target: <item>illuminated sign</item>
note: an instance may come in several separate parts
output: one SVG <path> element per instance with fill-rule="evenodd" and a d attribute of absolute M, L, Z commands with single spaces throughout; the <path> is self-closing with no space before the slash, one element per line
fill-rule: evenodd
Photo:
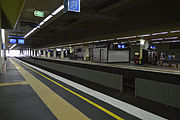
<path fill-rule="evenodd" d="M 125 45 L 119 44 L 118 43 L 118 48 L 125 48 Z"/>
<path fill-rule="evenodd" d="M 150 46 L 151 49 L 156 49 L 156 47 L 154 46 Z"/>
<path fill-rule="evenodd" d="M 18 39 L 18 44 L 24 44 L 24 39 Z"/>
<path fill-rule="evenodd" d="M 80 0 L 64 0 L 64 12 L 71 11 L 76 12 L 80 12 Z"/>
<path fill-rule="evenodd" d="M 35 10 L 34 12 L 34 16 L 40 17 L 44 17 L 44 12 L 42 11 Z"/>
<path fill-rule="evenodd" d="M 14 38 L 10 38 L 9 41 L 10 44 L 16 44 L 16 39 Z"/>

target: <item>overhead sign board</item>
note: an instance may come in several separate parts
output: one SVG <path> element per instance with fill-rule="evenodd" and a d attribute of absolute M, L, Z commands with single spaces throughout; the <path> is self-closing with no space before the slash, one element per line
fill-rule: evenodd
<path fill-rule="evenodd" d="M 44 17 L 44 12 L 42 11 L 35 10 L 34 12 L 34 16 L 40 17 Z"/>
<path fill-rule="evenodd" d="M 64 0 L 64 12 L 71 11 L 76 12 L 80 12 L 80 0 Z"/>
<path fill-rule="evenodd" d="M 24 44 L 24 39 L 18 39 L 18 44 Z"/>
<path fill-rule="evenodd" d="M 14 38 L 10 38 L 9 41 L 10 44 L 16 44 L 16 39 Z"/>

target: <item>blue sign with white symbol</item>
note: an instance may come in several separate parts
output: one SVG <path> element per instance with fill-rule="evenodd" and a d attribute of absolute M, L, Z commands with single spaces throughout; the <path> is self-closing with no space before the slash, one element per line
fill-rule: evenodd
<path fill-rule="evenodd" d="M 16 39 L 12 38 L 10 38 L 9 41 L 10 44 L 16 44 Z"/>
<path fill-rule="evenodd" d="M 76 12 L 80 12 L 80 0 L 64 0 L 64 4 L 65 8 L 64 6 L 64 12 L 71 11 Z"/>

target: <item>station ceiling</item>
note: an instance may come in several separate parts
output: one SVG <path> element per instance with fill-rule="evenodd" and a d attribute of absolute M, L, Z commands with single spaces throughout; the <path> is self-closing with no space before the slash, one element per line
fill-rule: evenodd
<path fill-rule="evenodd" d="M 65 13 L 61 12 L 55 17 L 42 27 L 31 35 L 26 39 L 26 45 L 33 48 L 39 48 L 69 44 L 80 42 L 91 41 L 127 36 L 143 34 L 157 32 L 180 29 L 180 0 L 81 0 L 81 12 L 79 13 L 69 12 Z M 34 10 L 40 10 L 45 11 L 45 17 L 52 13 L 56 9 L 63 4 L 63 0 L 27 0 L 26 2 L 17 27 L 16 30 L 10 31 L 11 34 L 15 33 L 21 35 L 25 35 L 29 31 L 39 24 L 44 18 L 38 18 L 33 15 Z"/>

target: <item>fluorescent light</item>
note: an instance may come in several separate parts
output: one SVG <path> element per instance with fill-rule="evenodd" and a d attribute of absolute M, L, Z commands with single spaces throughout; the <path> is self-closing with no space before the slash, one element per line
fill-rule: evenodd
<path fill-rule="evenodd" d="M 180 32 L 180 30 L 176 30 L 174 31 L 170 31 L 170 33 L 176 33 Z"/>
<path fill-rule="evenodd" d="M 168 32 L 162 32 L 160 33 L 155 33 L 151 34 L 155 36 L 156 35 L 161 35 L 168 34 Z"/>
<path fill-rule="evenodd" d="M 93 41 L 96 42 L 100 42 L 98 39 L 97 41 Z"/>
<path fill-rule="evenodd" d="M 56 51 L 61 51 L 61 49 L 60 48 L 56 48 Z"/>
<path fill-rule="evenodd" d="M 44 19 L 43 22 L 46 22 L 54 16 L 50 15 Z"/>
<path fill-rule="evenodd" d="M 136 37 L 144 37 L 151 36 L 151 34 L 147 34 L 143 35 L 139 35 Z"/>
<path fill-rule="evenodd" d="M 51 14 L 54 15 L 55 15 L 60 12 L 60 11 L 64 9 L 64 5 L 62 5 Z"/>
<path fill-rule="evenodd" d="M 173 41 L 171 41 L 163 41 L 160 43 L 169 43 Z"/>
<path fill-rule="evenodd" d="M 140 45 L 144 45 L 145 44 L 145 40 L 141 39 L 140 41 Z"/>
<path fill-rule="evenodd" d="M 100 42 L 106 42 L 108 40 L 100 40 Z"/>
<path fill-rule="evenodd" d="M 136 42 L 138 41 L 129 41 L 131 43 Z"/>
<path fill-rule="evenodd" d="M 40 25 L 39 25 L 35 28 L 40 28 Z"/>
<path fill-rule="evenodd" d="M 5 29 L 1 29 L 1 31 L 2 43 L 5 44 Z"/>
<path fill-rule="evenodd" d="M 39 28 L 34 28 L 23 37 L 26 38 L 32 33 Z"/>
<path fill-rule="evenodd" d="M 93 41 L 89 41 L 91 42 L 86 42 L 89 43 L 93 43 Z"/>
<path fill-rule="evenodd" d="M 131 36 L 127 37 L 117 38 L 117 40 L 124 39 L 136 38 L 138 36 Z"/>
<path fill-rule="evenodd" d="M 177 39 L 179 37 L 168 37 L 170 38 L 165 38 L 166 40 L 173 39 Z"/>
<path fill-rule="evenodd" d="M 17 44 L 14 44 L 10 49 L 10 50 L 14 48 Z"/>
<path fill-rule="evenodd" d="M 38 25 L 41 26 L 46 22 L 43 21 Z"/>
<path fill-rule="evenodd" d="M 118 42 L 112 44 L 114 44 L 114 45 L 118 44 Z"/>
<path fill-rule="evenodd" d="M 171 41 L 174 42 L 180 42 L 180 40 L 174 40 L 176 41 Z"/>
<path fill-rule="evenodd" d="M 116 39 L 107 39 L 107 41 L 111 41 Z"/>
<path fill-rule="evenodd" d="M 39 26 L 41 26 L 46 22 L 53 17 L 54 14 L 55 15 L 60 12 L 60 11 L 64 9 L 64 5 L 61 5 L 58 9 L 53 12 L 52 15 L 51 15 L 50 15 L 43 20 L 38 26 L 29 32 L 23 37 L 26 38 L 33 32 L 37 29 L 41 27 Z"/>
<path fill-rule="evenodd" d="M 159 44 L 161 42 L 153 42 L 153 44 Z"/>
<path fill-rule="evenodd" d="M 155 39 L 151 39 L 151 41 L 154 41 L 163 40 L 163 38 L 159 38 Z"/>

